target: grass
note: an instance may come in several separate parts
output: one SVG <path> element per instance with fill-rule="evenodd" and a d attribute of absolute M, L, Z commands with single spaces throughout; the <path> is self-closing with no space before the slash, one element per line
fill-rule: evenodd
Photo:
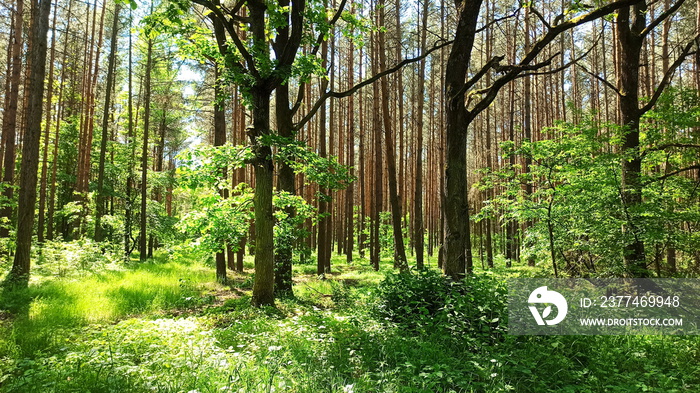
<path fill-rule="evenodd" d="M 377 313 L 377 285 L 391 268 L 391 260 L 383 260 L 380 272 L 373 271 L 366 260 L 358 259 L 349 266 L 344 257 L 334 256 L 332 273 L 319 280 L 312 265 L 295 266 L 295 298 L 278 300 L 276 308 L 255 309 L 249 306 L 250 275 L 232 275 L 230 288 L 214 283 L 213 267 L 181 257 L 168 262 L 163 254 L 150 263 L 133 263 L 116 271 L 104 270 L 73 276 L 47 276 L 33 282 L 28 290 L 2 294 L 0 317 L 0 392 L 371 392 L 580 392 L 693 391 L 700 388 L 700 347 L 696 337 L 633 336 L 611 337 L 577 336 L 520 337 L 514 336 L 495 336 L 490 332 L 455 334 L 439 327 L 418 332 L 382 319 Z M 517 267 L 519 275 L 537 275 L 537 270 Z M 253 259 L 246 259 L 246 270 L 250 272 Z"/>

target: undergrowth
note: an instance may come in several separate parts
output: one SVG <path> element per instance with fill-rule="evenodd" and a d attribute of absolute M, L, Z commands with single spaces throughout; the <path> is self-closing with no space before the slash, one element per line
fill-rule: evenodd
<path fill-rule="evenodd" d="M 33 283 L 28 290 L 2 294 L 0 317 L 0 391 L 5 392 L 501 392 L 676 392 L 700 390 L 700 347 L 695 337 L 650 336 L 560 336 L 524 337 L 507 335 L 504 279 L 482 272 L 462 283 L 450 282 L 435 271 L 389 274 L 391 261 L 385 261 L 380 272 L 374 272 L 363 259 L 349 265 L 335 258 L 333 272 L 321 280 L 313 274 L 300 274 L 305 267 L 297 267 L 294 298 L 278 300 L 276 308 L 251 308 L 247 275 L 232 275 L 229 288 L 214 283 L 212 269 L 179 256 L 169 263 L 164 256 L 151 263 L 131 264 L 117 271 L 103 270 L 77 276 L 58 276 Z"/>

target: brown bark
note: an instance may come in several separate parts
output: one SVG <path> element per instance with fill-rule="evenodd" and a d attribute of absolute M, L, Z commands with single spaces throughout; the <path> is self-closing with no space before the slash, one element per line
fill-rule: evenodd
<path fill-rule="evenodd" d="M 42 152 L 42 158 L 41 173 L 39 183 L 40 183 L 37 234 L 37 239 L 39 244 L 43 244 L 44 240 L 46 210 L 45 208 L 46 202 L 48 159 L 48 154 L 52 115 L 53 86 L 54 80 L 54 69 L 56 34 L 52 34 L 48 76 L 46 104 L 45 126 L 44 137 Z M 57 17 L 58 11 L 55 7 L 53 14 L 52 25 L 55 32 L 57 25 Z"/>
<path fill-rule="evenodd" d="M 413 213 L 414 221 L 413 225 L 414 233 L 414 244 L 416 255 L 416 265 L 418 269 L 424 269 L 424 233 L 423 210 L 423 148 L 424 150 L 423 141 L 425 89 L 426 61 L 424 58 L 419 64 L 419 69 L 417 77 L 418 81 L 418 86 L 416 112 L 416 147 L 415 170 L 414 207 Z M 428 20 L 429 0 L 423 0 L 423 4 L 421 13 L 420 36 L 420 49 L 423 53 L 427 48 L 426 44 L 427 38 Z"/>
<path fill-rule="evenodd" d="M 141 179 L 140 190 L 141 194 L 140 215 L 139 253 L 141 261 L 145 261 L 148 257 L 147 214 L 147 183 L 149 146 L 149 136 L 151 104 L 151 73 L 153 65 L 153 39 L 147 38 L 147 46 L 144 83 L 144 110 L 143 131 L 141 161 Z M 150 7 L 153 8 L 153 2 Z"/>
<path fill-rule="evenodd" d="M 330 191 L 322 188 L 320 192 L 318 212 L 319 217 L 318 230 L 317 255 L 317 275 L 323 275 L 330 272 L 325 268 L 330 265 L 330 257 L 332 245 L 332 237 L 330 233 L 331 227 L 330 210 L 329 205 L 330 195 Z M 327 147 L 326 108 L 325 102 L 320 109 L 318 125 L 319 153 L 320 157 L 328 157 Z M 328 55 L 328 43 L 324 42 L 321 48 L 321 56 L 323 60 L 323 66 L 325 69 L 328 65 L 327 59 Z M 324 92 L 328 82 L 325 80 L 321 83 Z"/>
<path fill-rule="evenodd" d="M 39 145 L 41 134 L 41 123 L 43 106 L 44 82 L 46 63 L 48 22 L 50 10 L 50 0 L 33 0 L 31 37 L 32 45 L 30 53 L 32 67 L 28 93 L 28 109 L 22 156 L 22 163 L 20 173 L 20 182 L 18 212 L 17 246 L 12 268 L 8 276 L 8 282 L 13 282 L 25 287 L 28 285 L 30 270 L 30 256 L 35 209 L 39 151 Z"/>
<path fill-rule="evenodd" d="M 218 65 L 214 64 L 214 91 L 214 146 L 222 146 L 226 144 L 226 130 L 225 103 L 223 95 L 224 90 L 220 78 L 220 71 Z M 216 252 L 215 260 L 216 262 L 216 278 L 218 282 L 223 283 L 227 282 L 226 244 L 221 244 L 222 249 Z M 229 197 L 225 189 L 220 189 L 219 192 L 222 198 Z M 219 175 L 221 179 L 226 179 L 227 177 L 225 168 Z M 215 19 L 214 24 L 221 23 Z"/>
<path fill-rule="evenodd" d="M 104 188 L 105 165 L 107 148 L 107 141 L 109 137 L 109 119 L 111 111 L 111 103 L 115 74 L 117 51 L 117 47 L 119 20 L 120 3 L 115 3 L 111 35 L 110 52 L 106 80 L 106 87 L 102 123 L 98 170 L 96 211 L 95 218 L 95 228 L 94 239 L 97 241 L 102 241 L 104 236 L 101 221 L 103 214 L 104 216 L 106 198 Z"/>
<path fill-rule="evenodd" d="M 14 179 L 16 140 L 17 117 L 17 110 L 22 63 L 22 50 L 23 40 L 22 36 L 23 26 L 23 0 L 17 0 L 12 25 L 12 53 L 11 72 L 9 75 L 9 88 L 5 98 L 2 127 L 2 142 L 3 146 L 2 153 L 2 158 L 3 172 L 2 181 L 5 188 L 2 190 L 3 196 L 7 204 L 0 210 L 0 218 L 4 218 L 11 222 L 12 214 L 12 207 L 11 203 L 14 193 Z M 0 237 L 7 237 L 9 234 L 9 227 L 5 225 L 0 226 Z"/>
<path fill-rule="evenodd" d="M 399 269 L 403 271 L 408 269 L 402 230 L 402 222 L 401 203 L 399 199 L 397 181 L 395 149 L 395 138 L 391 116 L 389 109 L 389 91 L 387 78 L 381 78 L 381 99 L 386 152 L 388 179 L 388 186 L 392 217 L 392 225 L 395 250 L 394 251 L 395 264 Z M 386 62 L 385 33 L 380 31 L 378 48 L 379 54 L 379 69 L 385 69 Z M 378 4 L 379 10 L 379 22 L 380 26 L 384 26 L 385 12 L 385 5 L 384 0 L 379 0 Z M 401 100 L 400 95 L 397 99 Z"/>

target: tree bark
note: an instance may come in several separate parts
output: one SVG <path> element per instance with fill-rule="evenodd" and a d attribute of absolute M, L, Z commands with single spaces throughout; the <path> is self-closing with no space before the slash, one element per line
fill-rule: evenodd
<path fill-rule="evenodd" d="M 43 105 L 44 83 L 46 63 L 48 22 L 50 10 L 51 0 L 33 0 L 32 14 L 31 49 L 30 53 L 32 70 L 30 76 L 27 119 L 22 152 L 22 163 L 20 173 L 20 185 L 18 211 L 17 248 L 12 268 L 8 276 L 8 281 L 26 287 L 28 283 L 30 271 L 30 257 L 35 205 L 36 201 L 39 148 L 41 133 L 41 124 Z"/>
<path fill-rule="evenodd" d="M 447 61 L 445 75 L 446 113 L 446 142 L 445 199 L 443 207 L 446 225 L 445 234 L 445 256 L 443 267 L 445 274 L 456 280 L 464 277 L 465 271 L 471 271 L 472 261 L 469 227 L 469 214 L 467 194 L 467 162 L 466 155 L 468 126 L 472 121 L 465 106 L 464 94 L 460 94 L 466 79 L 476 32 L 476 25 L 482 0 L 463 0 L 456 2 L 459 14 L 454 43 Z"/>
<path fill-rule="evenodd" d="M 16 7 L 14 11 L 14 19 L 12 23 L 12 30 L 14 33 L 12 43 L 12 53 L 11 72 L 9 76 L 9 87 L 8 94 L 5 98 L 5 106 L 3 114 L 2 132 L 3 154 L 2 158 L 3 172 L 2 181 L 5 187 L 2 191 L 7 204 L 0 210 L 0 218 L 6 218 L 10 223 L 12 216 L 12 206 L 11 202 L 14 194 L 14 180 L 16 141 L 17 113 L 22 64 L 23 26 L 23 0 L 16 0 Z M 0 227 L 0 237 L 9 237 L 9 225 L 4 225 Z"/>
<path fill-rule="evenodd" d="M 422 59 L 419 64 L 418 79 L 418 87 L 416 111 L 416 147 L 415 170 L 414 209 L 414 244 L 416 255 L 416 265 L 418 269 L 424 269 L 424 234 L 423 211 L 423 147 L 423 128 L 425 93 L 425 83 L 426 59 Z M 428 20 L 429 0 L 423 0 L 423 5 L 421 13 L 420 38 L 420 49 L 422 53 L 427 49 L 426 44 L 427 38 Z"/>
<path fill-rule="evenodd" d="M 105 202 L 106 198 L 104 190 L 105 163 L 106 159 L 107 143 L 109 136 L 109 119 L 111 111 L 111 98 L 114 83 L 116 63 L 119 20 L 120 3 L 115 3 L 112 28 L 110 41 L 110 53 L 108 61 L 108 67 L 106 79 L 106 87 L 103 114 L 99 157 L 97 187 L 97 194 L 94 239 L 98 242 L 103 240 L 103 229 L 101 224 L 101 220 L 105 210 Z"/>
<path fill-rule="evenodd" d="M 621 162 L 622 169 L 621 182 L 623 205 L 628 217 L 622 231 L 632 239 L 627 241 L 624 247 L 624 259 L 626 267 L 633 276 L 644 277 L 648 276 L 644 246 L 638 221 L 634 210 L 642 201 L 640 139 L 640 131 L 639 126 L 641 114 L 639 107 L 639 72 L 641 51 L 644 40 L 640 34 L 646 26 L 646 3 L 642 1 L 635 5 L 621 9 L 618 15 L 616 24 L 619 42 L 619 67 L 618 88 L 620 92 L 618 100 L 623 136 L 622 148 L 623 158 Z"/>
<path fill-rule="evenodd" d="M 140 187 L 141 195 L 140 218 L 140 229 L 139 242 L 140 260 L 144 261 L 148 258 L 147 213 L 147 201 L 148 197 L 147 192 L 148 154 L 151 102 L 151 72 L 153 64 L 152 52 L 153 46 L 153 39 L 147 38 L 147 47 L 145 71 L 144 84 L 144 111 L 142 149 L 141 160 L 141 182 Z M 153 8 L 153 2 L 150 7 Z"/>
<path fill-rule="evenodd" d="M 293 251 L 292 247 L 296 243 L 296 239 L 286 239 L 288 244 L 277 245 L 277 254 L 275 260 L 276 264 L 275 271 L 275 292 L 281 296 L 293 295 L 292 265 Z M 275 102 L 276 120 L 279 136 L 286 138 L 293 138 L 294 136 L 292 129 L 292 113 L 289 106 L 289 88 L 287 83 L 278 87 L 275 92 L 276 96 Z M 292 195 L 296 195 L 295 182 L 295 175 L 293 169 L 285 162 L 279 163 L 278 186 L 279 190 L 288 192 Z M 285 209 L 286 214 L 292 219 L 295 214 L 294 208 L 290 206 Z"/>
<path fill-rule="evenodd" d="M 220 71 L 218 65 L 214 64 L 214 87 L 215 92 L 214 97 L 214 146 L 222 146 L 226 144 L 226 129 L 225 106 L 222 82 L 220 79 Z M 227 283 L 226 245 L 221 243 L 222 250 L 216 252 L 215 260 L 216 262 L 216 278 L 219 283 Z M 225 189 L 220 189 L 219 193 L 222 198 L 227 198 L 228 194 Z M 227 178 L 226 171 L 224 168 L 219 175 L 222 180 Z"/>
<path fill-rule="evenodd" d="M 386 152 L 388 179 L 389 198 L 391 207 L 392 217 L 392 225 L 395 251 L 394 249 L 395 266 L 404 271 L 408 269 L 404 242 L 402 230 L 402 221 L 401 204 L 398 193 L 395 150 L 395 137 L 389 109 L 389 95 L 388 82 L 387 78 L 381 78 L 381 99 Z M 385 33 L 380 31 L 378 48 L 379 56 L 379 69 L 384 70 L 386 65 Z M 378 5 L 379 10 L 380 26 L 384 26 L 385 5 L 384 0 L 379 0 Z M 402 100 L 400 96 L 396 99 Z"/>

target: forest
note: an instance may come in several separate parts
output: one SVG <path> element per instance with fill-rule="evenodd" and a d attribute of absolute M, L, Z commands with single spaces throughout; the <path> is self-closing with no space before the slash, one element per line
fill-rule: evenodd
<path fill-rule="evenodd" d="M 0 13 L 2 130 L 0 139 L 0 392 L 700 392 L 700 340 L 693 334 L 516 335 L 509 331 L 509 281 L 513 279 L 696 278 L 700 272 L 700 1 L 674 0 L 453 0 L 17 0 L 1 0 Z"/>

